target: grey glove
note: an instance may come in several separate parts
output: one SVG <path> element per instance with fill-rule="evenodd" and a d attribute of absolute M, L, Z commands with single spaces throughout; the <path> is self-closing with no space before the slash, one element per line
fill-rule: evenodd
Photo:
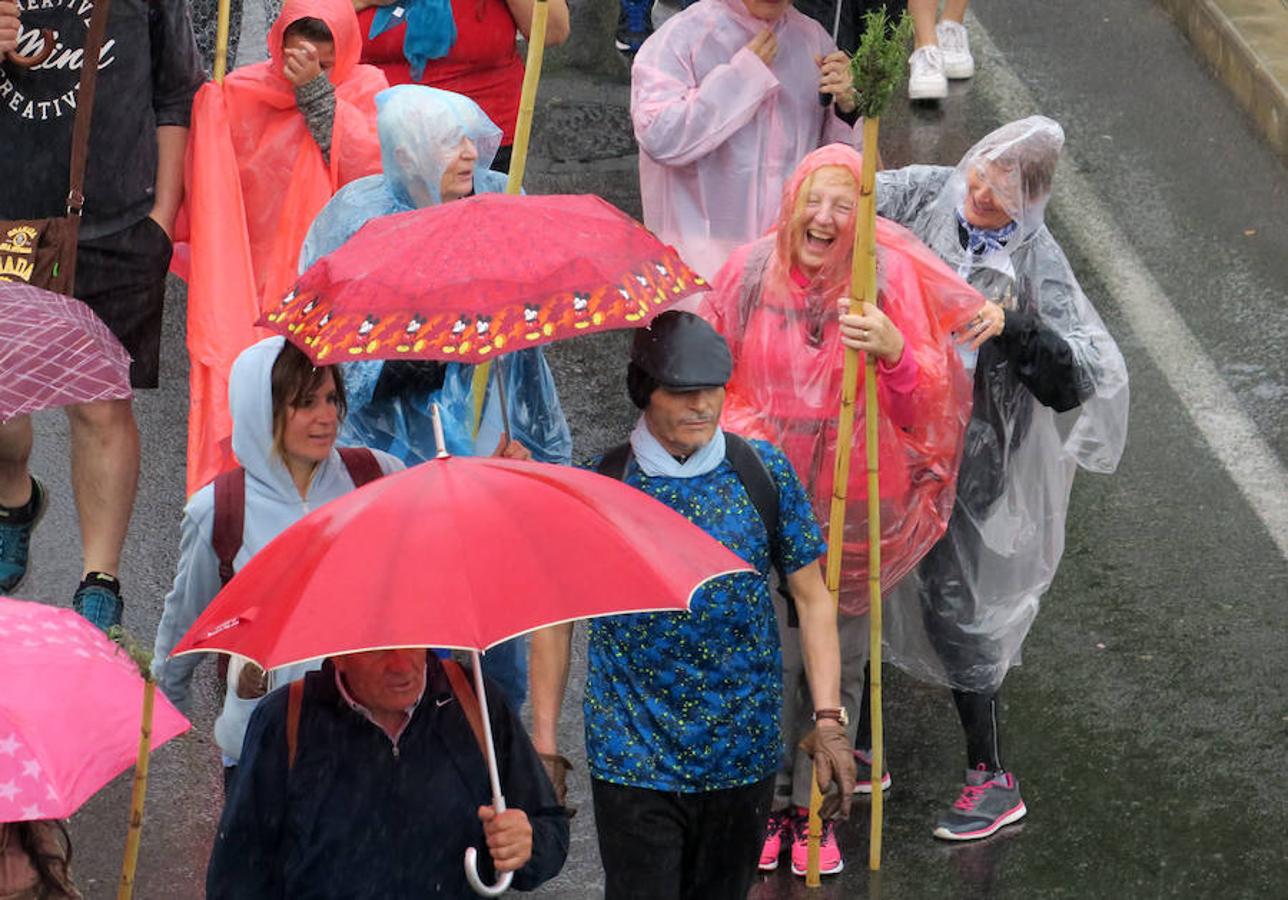
<path fill-rule="evenodd" d="M 800 743 L 800 747 L 811 756 L 814 764 L 815 775 L 824 797 L 820 810 L 820 816 L 825 819 L 848 819 L 850 812 L 856 780 L 856 765 L 852 745 L 843 727 L 816 727 Z"/>

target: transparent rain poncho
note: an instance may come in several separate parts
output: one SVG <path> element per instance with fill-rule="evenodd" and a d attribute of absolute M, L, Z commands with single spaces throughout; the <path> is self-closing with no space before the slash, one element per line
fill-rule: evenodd
<path fill-rule="evenodd" d="M 640 151 L 640 181 L 644 223 L 660 238 L 677 249 L 688 264 L 708 279 L 715 275 L 733 249 L 764 234 L 775 223 L 782 188 L 801 159 L 814 148 L 833 142 L 858 143 L 857 131 L 817 101 L 818 59 L 836 50 L 835 43 L 817 22 L 789 7 L 771 26 L 750 14 L 742 0 L 704 0 L 673 16 L 643 44 L 632 67 L 631 116 Z M 774 32 L 779 50 L 770 68 L 745 46 L 767 26 Z"/>
<path fill-rule="evenodd" d="M 1070 491 L 1076 469 L 1110 474 L 1116 467 L 1126 440 L 1128 381 L 1124 360 L 1042 219 L 1064 136 L 1059 124 L 1038 115 L 1003 126 L 973 146 L 956 168 L 916 166 L 877 174 L 878 212 L 907 226 L 988 298 L 1006 308 L 1005 330 L 980 348 L 975 371 L 974 398 L 958 479 L 957 500 L 947 533 L 888 602 L 887 635 L 894 661 L 914 674 L 964 690 L 988 693 L 998 688 L 1010 666 L 1019 661 L 1020 648 L 1062 556 Z M 972 229 L 963 212 L 990 215 L 999 207 L 1013 223 Z"/>
<path fill-rule="evenodd" d="M 410 465 L 433 457 L 436 450 L 430 417 L 431 404 L 439 403 L 449 452 L 458 455 L 488 455 L 496 448 L 503 426 L 496 379 L 504 378 L 511 437 L 528 447 L 539 461 L 565 463 L 571 460 L 571 435 L 560 405 L 553 376 L 539 347 L 508 354 L 494 362 L 483 417 L 475 435 L 472 390 L 475 366 L 454 363 L 369 361 L 343 365 L 350 408 L 340 441 L 388 450 Z M 337 249 L 372 218 L 438 204 L 442 174 L 459 152 L 464 138 L 473 142 L 479 155 L 474 168 L 475 192 L 503 192 L 507 176 L 488 169 L 501 142 L 501 132 L 472 100 L 460 95 L 420 85 L 402 85 L 382 91 L 375 100 L 384 174 L 358 180 L 340 191 L 315 219 L 300 253 L 300 273 L 322 256 Z"/>
<path fill-rule="evenodd" d="M 721 422 L 728 431 L 770 441 L 784 450 L 810 495 L 820 523 L 826 528 L 833 484 L 844 353 L 837 316 L 839 302 L 849 286 L 856 211 L 839 231 L 818 273 L 809 279 L 794 264 L 793 250 L 807 222 L 804 201 L 819 170 L 840 167 L 852 175 L 856 207 L 862 160 L 854 149 L 836 143 L 805 156 L 784 190 L 777 228 L 767 236 L 736 250 L 718 275 L 700 310 L 728 340 L 735 359 Z M 879 306 L 905 337 L 904 355 L 895 367 L 877 363 L 883 586 L 889 587 L 905 576 L 944 532 L 953 504 L 953 482 L 969 412 L 970 380 L 953 347 L 951 332 L 977 312 L 984 300 L 904 228 L 878 218 L 877 227 Z M 863 379 L 861 368 L 848 490 L 840 598 L 843 612 L 861 616 L 868 609 L 868 522 Z"/>

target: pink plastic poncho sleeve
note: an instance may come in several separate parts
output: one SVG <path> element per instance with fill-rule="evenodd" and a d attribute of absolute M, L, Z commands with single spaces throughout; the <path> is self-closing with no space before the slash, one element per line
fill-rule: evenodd
<path fill-rule="evenodd" d="M 632 69 L 632 119 L 640 150 L 640 180 L 645 224 L 664 241 L 675 246 L 691 266 L 710 279 L 735 248 L 762 235 L 774 224 L 784 183 L 805 154 L 826 142 L 855 143 L 857 132 L 817 102 L 818 58 L 836 49 L 826 32 L 812 20 L 790 8 L 773 26 L 779 50 L 771 69 L 745 47 L 766 24 L 750 16 L 741 0 L 705 0 L 672 17 L 642 46 Z"/>

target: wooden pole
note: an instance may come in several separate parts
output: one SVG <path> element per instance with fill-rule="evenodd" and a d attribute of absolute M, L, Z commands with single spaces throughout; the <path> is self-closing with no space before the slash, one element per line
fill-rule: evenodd
<path fill-rule="evenodd" d="M 820 812 L 822 797 L 815 772 L 811 779 L 811 792 L 808 816 L 807 843 L 807 863 L 805 884 L 807 888 L 816 888 L 821 886 L 820 860 L 820 850 L 822 823 Z"/>
<path fill-rule="evenodd" d="M 873 791 L 869 866 L 874 870 L 879 868 L 883 799 L 880 788 L 883 759 L 880 690 L 881 630 L 880 555 L 880 519 L 878 417 L 875 359 L 869 355 L 864 361 L 865 379 L 865 437 L 868 479 L 868 514 L 870 629 L 869 643 L 872 677 L 871 705 Z M 829 541 L 826 565 L 826 582 L 834 603 L 838 603 L 857 388 L 857 379 L 860 353 L 847 347 L 844 356 L 841 406 L 837 429 L 833 492 L 829 512 Z M 863 120 L 864 154 L 851 274 L 850 313 L 860 313 L 863 302 L 877 302 L 875 239 L 875 178 L 880 118 L 868 117 Z M 815 790 L 811 797 L 809 840 L 812 847 L 816 843 L 815 824 L 821 795 Z M 817 853 L 809 857 L 806 876 L 807 886 L 819 884 Z"/>
<path fill-rule="evenodd" d="M 546 37 L 548 14 L 548 0 L 535 0 L 530 28 L 526 61 L 506 189 L 506 194 L 517 195 L 521 193 L 531 130 L 535 109 L 535 100 L 541 75 Z M 476 438 L 481 425 L 491 368 L 491 364 L 486 362 L 476 365 L 472 380 L 474 434 Z M 504 437 L 509 438 L 508 427 Z"/>
<path fill-rule="evenodd" d="M 542 68 L 547 27 L 548 0 L 536 0 L 533 7 L 533 16 L 530 29 L 526 62 L 507 183 L 506 193 L 516 195 L 521 192 L 531 129 L 535 108 L 535 101 Z"/>
<path fill-rule="evenodd" d="M 131 810 L 120 883 L 117 896 L 118 900 L 130 900 L 133 895 L 134 881 L 140 844 L 149 765 L 156 683 L 149 676 L 145 678 L 139 748 L 135 769 L 131 801 Z"/>
<path fill-rule="evenodd" d="M 872 871 L 879 870 L 882 850 L 884 753 L 881 685 L 883 614 L 881 586 L 881 527 L 879 482 L 878 407 L 875 359 L 869 355 L 865 362 L 865 414 L 868 485 L 869 613 L 870 706 L 872 750 L 871 776 L 873 788 L 871 804 L 869 866 Z M 875 304 L 877 299 L 875 242 L 876 220 L 875 176 L 878 153 L 879 118 L 869 118 L 864 122 L 864 160 L 860 193 L 860 226 L 866 238 L 862 243 L 864 271 L 864 298 Z"/>
<path fill-rule="evenodd" d="M 216 83 L 222 84 L 227 71 L 227 59 L 230 27 L 231 0 L 219 0 L 217 15 L 217 22 L 215 56 L 213 63 L 213 78 Z"/>

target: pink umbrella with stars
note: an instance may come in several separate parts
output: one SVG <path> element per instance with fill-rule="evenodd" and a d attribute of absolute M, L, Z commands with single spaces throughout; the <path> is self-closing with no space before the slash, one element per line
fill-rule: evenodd
<path fill-rule="evenodd" d="M 135 764 L 139 752 L 145 682 L 128 654 L 72 610 L 0 597 L 0 736 L 0 822 L 66 818 L 116 776 Z M 191 724 L 163 696 L 156 700 L 151 739 L 153 749 L 187 730 Z"/>

